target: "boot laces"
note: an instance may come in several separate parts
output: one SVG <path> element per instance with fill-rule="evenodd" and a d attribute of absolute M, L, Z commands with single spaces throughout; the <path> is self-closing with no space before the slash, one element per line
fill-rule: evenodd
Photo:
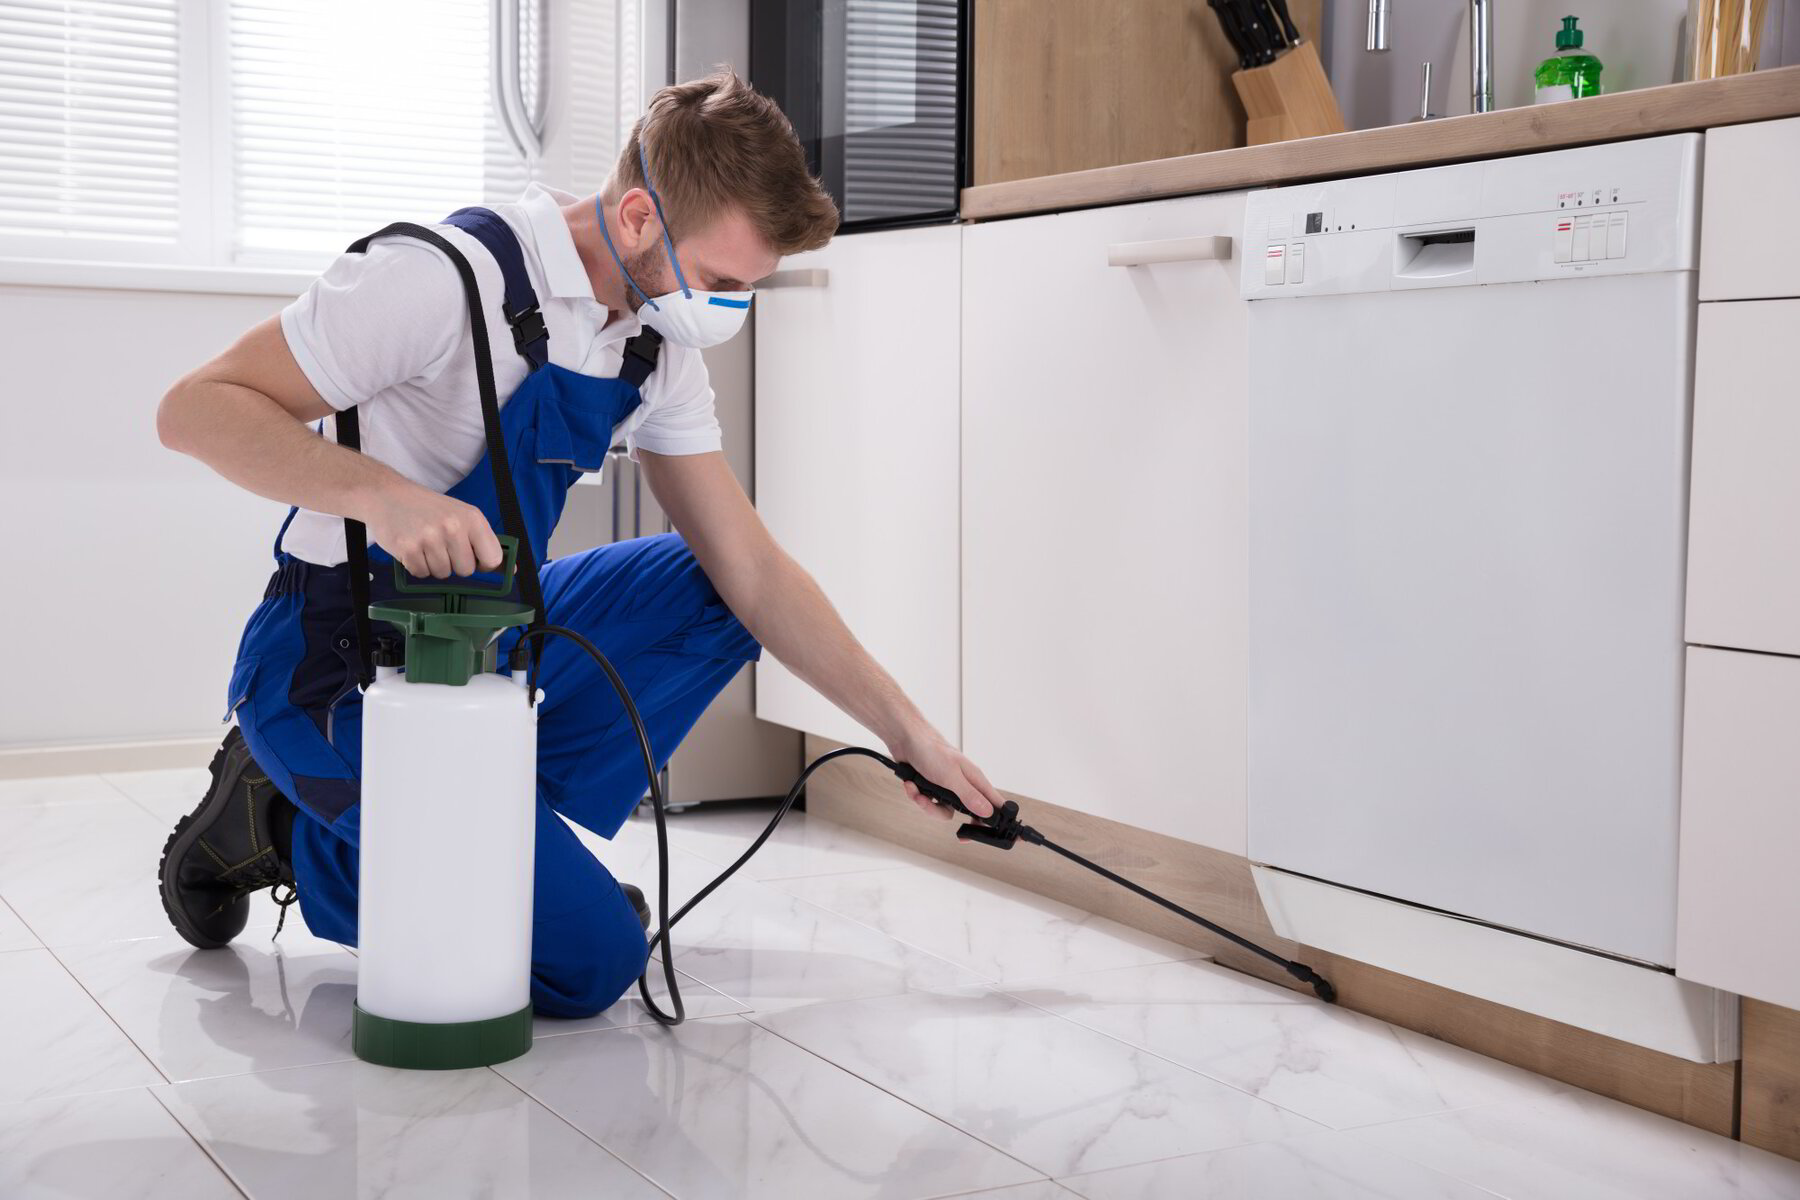
<path fill-rule="evenodd" d="M 213 911 L 214 915 L 250 895 L 265 890 L 269 891 L 271 899 L 281 908 L 277 925 L 271 939 L 275 941 L 284 927 L 288 908 L 298 900 L 297 890 L 292 880 L 286 876 L 272 850 L 252 861 L 242 865 L 231 873 L 238 876 L 239 882 L 225 894 Z M 287 890 L 285 897 L 280 893 L 284 886 Z"/>

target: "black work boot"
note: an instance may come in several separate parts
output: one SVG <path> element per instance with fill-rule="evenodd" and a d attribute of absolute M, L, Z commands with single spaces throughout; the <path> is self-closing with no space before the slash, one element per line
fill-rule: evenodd
<path fill-rule="evenodd" d="M 629 883 L 620 883 L 621 888 L 632 904 L 646 933 L 650 922 L 650 910 L 646 899 L 641 889 Z"/>
<path fill-rule="evenodd" d="M 197 948 L 223 947 L 244 929 L 249 917 L 251 895 L 267 887 L 283 910 L 296 899 L 290 864 L 292 826 L 297 811 L 255 763 L 239 728 L 234 725 L 210 764 L 212 783 L 196 810 L 178 821 L 167 841 L 158 873 L 163 907 L 180 935 Z M 277 890 L 284 885 L 288 890 L 285 899 Z"/>

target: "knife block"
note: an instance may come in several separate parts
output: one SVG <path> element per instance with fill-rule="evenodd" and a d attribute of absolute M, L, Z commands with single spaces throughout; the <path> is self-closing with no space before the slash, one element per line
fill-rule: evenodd
<path fill-rule="evenodd" d="M 1234 71 L 1232 79 L 1247 114 L 1246 138 L 1249 146 L 1346 131 L 1345 124 L 1313 43 L 1301 42 L 1267 65 Z"/>

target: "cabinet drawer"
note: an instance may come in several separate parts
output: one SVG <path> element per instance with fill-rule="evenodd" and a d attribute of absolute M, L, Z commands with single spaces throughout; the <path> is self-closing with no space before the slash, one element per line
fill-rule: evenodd
<path fill-rule="evenodd" d="M 1800 299 L 1701 305 L 1697 351 L 1688 586 L 1687 641 L 1698 644 L 1800 654 L 1800 389 L 1794 385 L 1800 340 Z"/>
<path fill-rule="evenodd" d="M 1787 1007 L 1800 1009 L 1800 942 L 1794 937 L 1794 915 L 1800 912 L 1800 873 L 1794 869 L 1793 855 L 1800 838 L 1800 659 L 1693 647 L 1688 654 L 1676 962 L 1678 976 Z"/>
<path fill-rule="evenodd" d="M 1800 296 L 1800 232 L 1787 216 L 1800 211 L 1800 117 L 1718 128 L 1706 133 L 1702 212 L 1700 298 L 1704 300 Z"/>

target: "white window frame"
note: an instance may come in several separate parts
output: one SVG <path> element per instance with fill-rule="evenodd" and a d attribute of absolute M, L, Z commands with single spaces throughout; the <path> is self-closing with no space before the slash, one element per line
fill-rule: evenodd
<path fill-rule="evenodd" d="M 157 245 L 102 238 L 80 239 L 19 235 L 0 238 L 0 286 L 37 286 L 290 296 L 302 293 L 331 258 L 327 254 L 315 265 L 287 267 L 238 265 L 233 259 L 234 226 L 230 150 L 227 6 L 214 0 L 183 0 L 179 7 L 178 141 L 180 154 L 178 235 L 172 244 Z M 637 51 L 632 60 L 619 62 L 618 102 L 637 111 L 664 79 L 666 0 L 614 0 L 617 46 Z M 549 74 L 545 98 L 546 145 L 533 177 L 561 181 L 573 160 L 592 162 L 596 154 L 573 149 L 564 116 L 572 72 L 565 69 L 568 48 L 552 46 L 541 67 Z M 605 0 L 546 0 L 544 19 L 551 39 L 567 27 L 567 4 L 591 5 Z M 579 136 L 601 138 L 614 145 L 631 121 L 622 117 L 618 129 L 579 131 Z M 574 86 L 592 86 L 591 75 L 574 80 Z M 578 186 L 597 186 L 599 180 L 579 180 Z M 659 58 L 649 70 L 644 59 Z"/>

